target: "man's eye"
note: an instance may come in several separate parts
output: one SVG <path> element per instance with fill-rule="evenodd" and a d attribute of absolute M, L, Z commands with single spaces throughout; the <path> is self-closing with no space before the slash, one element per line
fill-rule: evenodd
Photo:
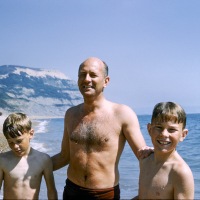
<path fill-rule="evenodd" d="M 86 75 L 82 73 L 77 76 L 79 77 L 85 77 Z"/>

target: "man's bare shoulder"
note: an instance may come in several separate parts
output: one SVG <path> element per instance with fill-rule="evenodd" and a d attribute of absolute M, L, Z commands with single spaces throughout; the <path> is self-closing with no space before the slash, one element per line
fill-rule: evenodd
<path fill-rule="evenodd" d="M 130 124 L 135 124 L 137 122 L 138 124 L 138 119 L 136 114 L 132 108 L 124 104 L 122 104 L 112 103 L 111 106 L 112 104 L 113 111 L 116 117 L 117 116 L 122 122 Z"/>
<path fill-rule="evenodd" d="M 107 107 L 111 108 L 112 110 L 113 108 L 113 111 L 120 113 L 128 112 L 135 113 L 132 108 L 131 108 L 128 106 L 124 104 L 114 103 L 116 102 L 107 101 Z"/>
<path fill-rule="evenodd" d="M 80 112 L 80 110 L 83 104 L 81 104 L 71 107 L 66 111 L 65 116 L 65 117 L 78 113 L 76 112 Z"/>

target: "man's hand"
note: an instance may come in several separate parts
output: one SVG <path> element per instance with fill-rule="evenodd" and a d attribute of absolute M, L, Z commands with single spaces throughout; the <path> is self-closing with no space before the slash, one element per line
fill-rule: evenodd
<path fill-rule="evenodd" d="M 153 147 L 146 146 L 142 147 L 142 148 L 138 150 L 137 155 L 138 155 L 138 159 L 142 159 L 147 157 L 152 153 L 154 152 L 154 148 Z"/>

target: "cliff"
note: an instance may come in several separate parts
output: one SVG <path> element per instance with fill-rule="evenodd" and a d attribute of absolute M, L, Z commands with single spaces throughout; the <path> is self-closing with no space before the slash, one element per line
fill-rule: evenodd
<path fill-rule="evenodd" d="M 64 117 L 65 111 L 70 107 L 78 104 L 82 102 L 82 97 L 78 89 L 77 85 L 75 81 L 70 79 L 62 73 L 57 71 L 40 69 L 21 66 L 8 65 L 0 66 L 0 92 L 1 96 L 0 101 L 0 112 L 4 113 L 19 112 L 23 112 L 31 116 L 49 116 L 53 117 L 57 116 Z"/>

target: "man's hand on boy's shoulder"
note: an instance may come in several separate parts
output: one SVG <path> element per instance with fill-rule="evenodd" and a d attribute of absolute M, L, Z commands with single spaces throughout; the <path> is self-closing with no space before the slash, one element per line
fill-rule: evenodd
<path fill-rule="evenodd" d="M 138 159 L 142 159 L 147 157 L 152 153 L 154 152 L 154 148 L 153 147 L 145 146 L 143 147 L 140 149 L 139 149 L 137 153 Z"/>

